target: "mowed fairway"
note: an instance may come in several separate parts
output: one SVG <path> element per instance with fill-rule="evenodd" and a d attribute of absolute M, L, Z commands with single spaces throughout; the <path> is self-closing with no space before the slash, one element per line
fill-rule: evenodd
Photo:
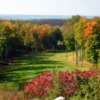
<path fill-rule="evenodd" d="M 2 72 L 0 72 L 0 87 L 2 88 L 3 86 L 8 88 L 9 89 L 18 89 L 21 82 L 28 82 L 39 75 L 43 72 L 49 70 L 61 70 L 59 71 L 71 70 L 80 69 L 80 67 L 76 67 L 72 65 L 74 65 L 72 58 L 70 58 L 72 54 L 73 53 L 69 53 L 69 58 L 70 59 L 66 58 L 66 52 L 60 52 L 56 53 L 40 53 L 28 55 L 26 55 L 22 57 L 15 60 L 14 61 L 10 66 L 3 67 L 0 67 L 1 68 L 2 68 Z"/>
<path fill-rule="evenodd" d="M 29 81 L 33 78 L 37 76 L 43 72 L 43 71 L 52 70 L 56 68 L 62 70 L 68 69 L 69 70 L 74 70 L 74 68 L 70 66 L 67 65 L 66 60 L 66 53 L 40 53 L 36 54 L 26 55 L 22 57 L 15 60 L 14 63 L 13 62 L 11 66 L 2 67 L 2 69 L 5 69 L 0 73 L 1 75 L 0 74 L 1 85 L 0 85 L 1 87 L 3 83 L 4 86 L 6 83 L 7 87 L 14 89 L 12 88 L 17 88 L 19 87 L 19 83 L 23 80 L 27 82 L 28 81 Z"/>

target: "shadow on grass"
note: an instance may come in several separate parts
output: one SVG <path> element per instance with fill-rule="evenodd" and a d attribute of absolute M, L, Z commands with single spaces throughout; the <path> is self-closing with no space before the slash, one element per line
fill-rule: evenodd
<path fill-rule="evenodd" d="M 26 55 L 24 57 L 16 59 L 14 62 L 14 65 L 13 65 L 9 67 L 6 67 L 10 69 L 1 73 L 0 74 L 0 80 L 1 84 L 3 82 L 10 83 L 8 82 L 15 84 L 21 84 L 19 83 L 23 80 L 27 82 L 28 81 L 29 81 L 35 77 L 36 77 L 42 73 L 43 72 L 49 70 L 51 70 L 57 67 L 55 66 L 58 65 L 56 66 L 60 68 L 64 68 L 60 65 L 62 64 L 58 61 L 54 61 L 51 59 L 48 58 L 55 55 L 52 53 L 41 53 L 43 54 L 39 53 L 41 54 Z"/>

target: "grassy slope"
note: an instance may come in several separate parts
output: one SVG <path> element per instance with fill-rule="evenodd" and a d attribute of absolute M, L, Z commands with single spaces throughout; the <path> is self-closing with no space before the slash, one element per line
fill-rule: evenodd
<path fill-rule="evenodd" d="M 26 81 L 30 81 L 33 78 L 37 76 L 44 71 L 49 70 L 51 70 L 57 68 L 59 70 L 76 70 L 74 69 L 85 70 L 83 69 L 87 70 L 89 68 L 87 67 L 82 68 L 80 67 L 76 67 L 74 66 L 75 62 L 75 60 L 73 61 L 72 57 L 73 57 L 71 52 L 68 56 L 68 58 L 66 58 L 66 53 L 64 52 L 60 52 L 62 53 L 44 53 L 29 55 L 27 55 L 17 60 L 17 58 L 15 61 L 13 65 L 9 66 L 7 66 L 7 69 L 9 70 L 3 70 L 3 71 L 0 76 L 1 79 L 3 83 L 0 84 L 3 84 L 5 86 L 6 83 L 7 87 L 14 89 L 18 88 L 19 84 L 22 80 Z"/>
<path fill-rule="evenodd" d="M 11 88 L 14 89 L 12 88 L 17 88 L 21 80 L 30 81 L 30 80 L 38 75 L 44 71 L 49 70 L 51 70 L 57 67 L 58 69 L 63 70 L 67 69 L 69 70 L 73 70 L 75 69 L 71 66 L 68 66 L 67 62 L 66 61 L 66 54 L 64 53 L 40 53 L 42 54 L 27 55 L 23 57 L 20 59 L 14 61 L 14 65 L 8 66 L 6 66 L 6 70 L 3 71 L 0 76 L 1 80 L 3 80 L 2 83 L 3 81 L 3 85 L 7 84 L 7 87 Z M 2 85 L 2 84 L 0 85 L 1 87 Z"/>

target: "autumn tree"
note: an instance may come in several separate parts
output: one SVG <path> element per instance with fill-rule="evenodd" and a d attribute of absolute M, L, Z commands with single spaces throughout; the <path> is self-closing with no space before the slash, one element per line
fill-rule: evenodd
<path fill-rule="evenodd" d="M 8 55 L 11 48 L 11 41 L 14 36 L 15 36 L 14 32 L 13 28 L 14 30 L 14 24 L 13 24 L 9 22 L 5 21 L 1 23 L 0 24 L 0 49 L 1 59 L 3 59 L 7 61 L 8 61 Z"/>
<path fill-rule="evenodd" d="M 87 57 L 86 57 L 88 61 L 92 62 L 93 64 L 93 65 L 97 66 L 98 64 L 99 57 L 100 47 L 100 19 L 98 18 L 97 18 L 92 21 L 88 21 L 86 24 L 86 29 L 84 31 L 85 34 L 84 35 L 86 38 L 86 49 Z"/>

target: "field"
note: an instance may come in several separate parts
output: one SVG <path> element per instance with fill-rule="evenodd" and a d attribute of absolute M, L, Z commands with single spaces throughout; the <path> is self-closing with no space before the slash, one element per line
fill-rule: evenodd
<path fill-rule="evenodd" d="M 73 64 L 75 64 L 75 58 L 73 61 L 73 52 L 69 53 L 68 56 L 68 58 L 66 52 L 57 52 L 55 53 L 40 53 L 28 55 L 24 55 L 23 57 L 17 58 L 15 59 L 13 63 L 10 64 L 10 66 L 0 67 L 1 72 L 0 75 L 0 85 L 1 83 L 0 87 L 3 88 L 12 89 L 10 90 L 15 89 L 15 90 L 19 88 L 21 87 L 19 86 L 23 83 L 22 82 L 26 83 L 28 82 L 35 77 L 39 75 L 43 72 L 49 70 L 58 70 L 62 71 L 67 70 L 72 70 L 70 71 L 78 69 L 79 70 L 87 70 L 91 68 L 91 64 L 90 64 L 85 61 L 84 67 L 77 66 L 77 67 Z"/>
<path fill-rule="evenodd" d="M 15 98 L 13 97 L 17 95 L 22 99 L 20 100 L 24 100 L 24 92 L 22 91 L 25 85 L 29 82 L 34 78 L 41 74 L 42 72 L 50 70 L 64 71 L 69 70 L 71 71 L 78 70 L 84 71 L 85 70 L 93 69 L 93 66 L 91 64 L 84 60 L 84 66 L 82 67 L 80 67 L 80 63 L 79 61 L 79 66 L 75 66 L 75 52 L 68 52 L 70 53 L 62 52 L 55 52 L 53 53 L 39 53 L 27 55 L 25 55 L 21 57 L 16 58 L 13 62 L 8 65 L 10 66 L 1 66 L 0 69 L 0 100 L 11 100 L 11 98 Z M 42 100 L 38 98 L 36 99 L 33 100 Z M 9 94 L 9 97 L 6 96 Z M 73 59 L 73 55 L 74 53 L 74 57 Z M 47 98 L 46 100 L 48 100 Z"/>

